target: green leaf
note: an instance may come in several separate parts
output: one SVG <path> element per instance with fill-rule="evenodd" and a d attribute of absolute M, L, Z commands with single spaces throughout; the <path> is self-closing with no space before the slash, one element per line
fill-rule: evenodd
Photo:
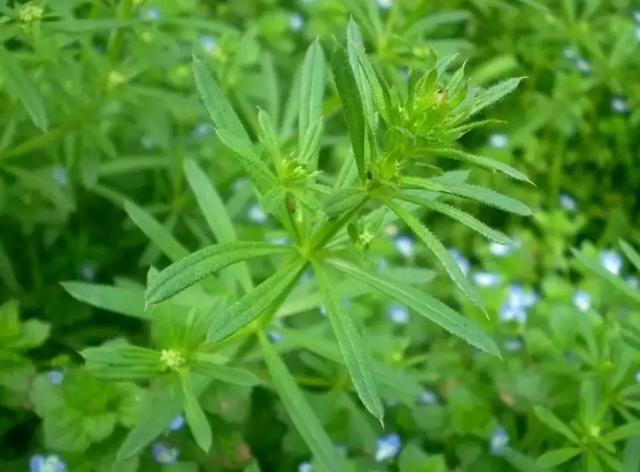
<path fill-rule="evenodd" d="M 474 102 L 470 110 L 470 115 L 474 115 L 485 108 L 490 106 L 504 97 L 516 89 L 523 77 L 518 78 L 513 78 L 502 81 L 486 89 L 481 90 L 475 97 Z"/>
<path fill-rule="evenodd" d="M 471 184 L 461 183 L 442 183 L 433 179 L 428 179 L 412 177 L 405 177 L 401 179 L 401 183 L 406 186 L 415 187 L 435 192 L 441 192 L 465 198 L 512 213 L 524 216 L 531 216 L 533 213 L 529 206 L 518 200 L 500 193 L 488 188 Z"/>
<path fill-rule="evenodd" d="M 258 136 L 262 144 L 275 161 L 280 158 L 280 147 L 277 134 L 272 120 L 268 113 L 260 108 L 258 114 Z"/>
<path fill-rule="evenodd" d="M 350 138 L 354 156 L 361 182 L 365 182 L 366 178 L 365 159 L 365 118 L 362 100 L 360 94 L 357 84 L 352 71 L 347 53 L 343 47 L 338 46 L 335 51 L 332 64 L 332 68 L 337 89 L 342 105 L 344 117 Z"/>
<path fill-rule="evenodd" d="M 209 246 L 193 253 L 164 269 L 151 281 L 145 293 L 146 303 L 151 304 L 161 302 L 210 275 L 230 265 L 253 258 L 262 257 L 278 254 L 284 254 L 291 252 L 291 248 L 281 245 L 277 245 L 259 242 L 234 242 Z"/>
<path fill-rule="evenodd" d="M 632 421 L 618 427 L 604 435 L 602 440 L 609 442 L 616 442 L 634 436 L 640 436 L 640 421 Z"/>
<path fill-rule="evenodd" d="M 558 433 L 562 435 L 568 439 L 573 443 L 578 444 L 579 440 L 573 431 L 554 414 L 546 408 L 541 406 L 536 406 L 534 410 L 538 418 L 549 427 Z"/>
<path fill-rule="evenodd" d="M 35 126 L 44 132 L 47 132 L 48 122 L 48 118 L 44 102 L 35 84 L 26 72 L 22 68 L 18 61 L 14 58 L 13 54 L 7 51 L 4 47 L 0 45 L 0 75 L 4 78 L 3 82 L 10 93 L 18 98 L 26 110 Z"/>
<path fill-rule="evenodd" d="M 145 311 L 144 302 L 144 290 L 133 287 L 121 287 L 72 281 L 60 282 L 63 287 L 70 295 L 78 300 L 102 309 L 129 316 L 142 319 L 150 319 L 150 312 Z"/>
<path fill-rule="evenodd" d="M 577 448 L 562 448 L 549 451 L 545 453 L 538 458 L 537 462 L 540 467 L 548 468 L 556 466 L 566 462 L 572 458 L 580 454 L 581 450 Z"/>
<path fill-rule="evenodd" d="M 201 449 L 208 453 L 212 445 L 212 432 L 207 418 L 198 401 L 197 395 L 191 383 L 190 373 L 182 371 L 180 376 L 181 380 L 184 403 L 184 410 L 187 423 L 196 442 Z"/>
<path fill-rule="evenodd" d="M 231 243 L 237 241 L 237 236 L 231 219 L 221 198 L 209 178 L 195 161 L 189 159 L 184 162 L 184 171 L 188 182 L 196 198 L 199 207 L 212 233 L 219 243 Z M 235 267 L 230 268 L 230 272 L 234 275 L 245 291 L 249 291 L 253 286 L 250 273 L 246 264 L 242 263 Z"/>
<path fill-rule="evenodd" d="M 225 310 L 216 314 L 208 332 L 208 340 L 214 342 L 219 341 L 231 335 L 261 315 L 281 302 L 306 266 L 306 261 L 296 258 L 292 261 L 286 262 L 270 277 L 264 281 L 253 290 L 245 295 Z"/>
<path fill-rule="evenodd" d="M 259 158 L 245 129 L 217 82 L 209 72 L 204 62 L 198 57 L 194 55 L 193 60 L 193 69 L 196 85 L 203 102 L 215 126 L 216 133 L 222 142 L 235 153 L 244 169 L 252 178 L 261 191 L 266 191 L 274 184 L 275 178 L 266 166 Z"/>
<path fill-rule="evenodd" d="M 189 254 L 188 250 L 171 235 L 167 229 L 148 213 L 138 206 L 130 201 L 125 201 L 124 206 L 125 210 L 131 219 L 146 236 L 172 261 L 176 261 L 185 257 Z"/>
<path fill-rule="evenodd" d="M 148 379 L 161 375 L 164 370 L 164 366 L 160 359 L 160 353 L 154 350 L 126 344 L 120 345 L 107 345 L 99 347 L 89 348 L 82 350 L 81 354 L 86 361 L 87 370 L 95 376 L 104 380 L 119 381 L 130 381 Z"/>
<path fill-rule="evenodd" d="M 2 280 L 11 291 L 17 291 L 19 288 L 19 284 L 15 275 L 15 272 L 9 258 L 1 241 L 0 242 L 0 280 Z"/>
<path fill-rule="evenodd" d="M 274 386 L 295 427 L 311 450 L 315 458 L 326 471 L 337 471 L 344 470 L 342 462 L 331 440 L 327 435 L 318 419 L 304 397 L 283 361 L 268 340 L 264 333 L 260 333 L 259 337 L 264 354 L 265 361 Z"/>
<path fill-rule="evenodd" d="M 571 250 L 575 258 L 590 271 L 606 281 L 612 286 L 623 294 L 637 302 L 640 302 L 640 292 L 638 292 L 631 287 L 622 279 L 611 273 L 601 266 L 598 261 L 594 260 L 583 253 L 572 248 Z"/>
<path fill-rule="evenodd" d="M 211 359 L 211 356 L 206 353 L 198 352 L 195 356 L 195 361 L 193 364 L 192 369 L 207 376 L 207 378 L 211 378 L 220 380 L 224 382 L 242 386 L 254 386 L 261 383 L 260 379 L 250 371 L 245 369 L 234 367 L 229 367 L 221 364 L 215 359 Z"/>
<path fill-rule="evenodd" d="M 469 299 L 471 301 L 484 312 L 485 310 L 482 300 L 475 289 L 468 280 L 458 265 L 449 252 L 442 244 L 420 221 L 416 216 L 389 200 L 385 200 L 385 204 L 404 221 L 407 225 L 427 246 L 436 257 L 445 269 L 452 280 Z"/>
<path fill-rule="evenodd" d="M 319 263 L 314 263 L 313 267 L 331 325 L 354 386 L 363 404 L 370 413 L 383 424 L 384 410 L 378 392 L 377 386 L 369 362 L 371 355 L 366 349 L 355 323 L 341 308 L 337 293 L 328 275 Z"/>
<path fill-rule="evenodd" d="M 307 136 L 312 132 L 314 126 L 320 121 L 322 114 L 322 107 L 325 83 L 325 57 L 320 43 L 317 39 L 309 47 L 306 52 L 301 72 L 299 96 L 299 106 L 298 117 L 299 137 L 298 141 L 300 150 L 302 148 Z"/>
<path fill-rule="evenodd" d="M 471 345 L 491 355 L 500 356 L 498 347 L 493 340 L 489 337 L 472 321 L 467 319 L 436 299 L 431 297 L 420 290 L 405 284 L 400 283 L 390 278 L 374 274 L 341 260 L 331 259 L 327 261 L 347 274 L 369 285 L 410 308 L 443 328 L 452 334 L 459 337 Z"/>
<path fill-rule="evenodd" d="M 500 161 L 483 156 L 480 156 L 456 149 L 448 148 L 429 149 L 429 151 L 443 157 L 470 163 L 490 170 L 498 171 L 508 176 L 517 180 L 533 184 L 528 178 L 527 176 L 516 169 Z"/>
<path fill-rule="evenodd" d="M 619 243 L 623 252 L 636 269 L 636 270 L 640 271 L 640 255 L 633 247 L 623 240 L 619 240 Z"/>
<path fill-rule="evenodd" d="M 490 240 L 502 244 L 509 244 L 513 241 L 503 233 L 493 229 L 480 221 L 471 215 L 453 206 L 432 200 L 418 197 L 405 193 L 400 193 L 395 196 L 407 202 L 414 203 L 446 215 L 470 228 Z"/>

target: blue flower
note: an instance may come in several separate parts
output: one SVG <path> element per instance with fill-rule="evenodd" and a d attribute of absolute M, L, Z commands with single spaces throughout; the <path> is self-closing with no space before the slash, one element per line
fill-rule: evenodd
<path fill-rule="evenodd" d="M 575 199 L 570 195 L 565 193 L 559 194 L 559 204 L 561 208 L 568 212 L 572 213 L 577 211 L 577 203 Z"/>
<path fill-rule="evenodd" d="M 50 383 L 54 385 L 61 385 L 64 379 L 64 373 L 61 371 L 56 369 L 49 371 L 46 375 L 46 376 Z"/>
<path fill-rule="evenodd" d="M 494 133 L 489 136 L 489 142 L 490 146 L 495 148 L 502 149 L 506 148 L 509 143 L 509 139 L 507 135 L 503 133 Z"/>
<path fill-rule="evenodd" d="M 212 53 L 216 50 L 217 46 L 217 40 L 214 36 L 206 35 L 200 38 L 200 44 L 203 49 L 208 53 Z"/>
<path fill-rule="evenodd" d="M 394 239 L 394 243 L 397 251 L 405 257 L 411 257 L 415 250 L 415 240 L 409 236 L 404 235 L 400 235 Z"/>
<path fill-rule="evenodd" d="M 576 67 L 581 73 L 586 74 L 590 73 L 592 69 L 590 63 L 585 59 L 581 57 L 580 57 L 575 60 Z"/>
<path fill-rule="evenodd" d="M 294 13 L 290 15 L 289 19 L 289 23 L 292 30 L 296 31 L 300 31 L 303 27 L 305 22 L 303 16 L 298 13 Z"/>
<path fill-rule="evenodd" d="M 489 245 L 489 250 L 492 255 L 499 257 L 503 257 L 507 256 L 517 249 L 521 246 L 521 242 L 516 239 L 511 242 L 513 243 L 503 244 L 495 242 L 491 242 Z"/>
<path fill-rule="evenodd" d="M 96 269 L 94 264 L 89 262 L 85 262 L 81 265 L 80 269 L 80 273 L 83 279 L 89 282 L 91 282 L 95 280 L 96 276 Z"/>
<path fill-rule="evenodd" d="M 152 137 L 148 136 L 143 136 L 141 139 L 141 144 L 144 149 L 149 150 L 154 148 L 156 144 L 155 141 Z"/>
<path fill-rule="evenodd" d="M 300 472 L 312 472 L 313 470 L 313 468 L 310 462 L 303 462 L 299 464 L 297 471 Z"/>
<path fill-rule="evenodd" d="M 500 319 L 505 322 L 510 321 L 515 321 L 523 325 L 527 319 L 527 310 L 536 303 L 538 297 L 533 291 L 524 290 L 522 286 L 517 284 L 513 284 L 509 286 L 506 300 L 502 304 L 500 310 Z"/>
<path fill-rule="evenodd" d="M 393 304 L 388 307 L 387 314 L 388 318 L 396 325 L 406 325 L 409 321 L 409 314 L 408 310 L 406 306 L 397 304 Z"/>
<path fill-rule="evenodd" d="M 631 288 L 636 289 L 640 288 L 640 281 L 637 277 L 633 276 L 629 276 L 625 278 L 625 281 Z"/>
<path fill-rule="evenodd" d="M 281 342 L 284 340 L 284 336 L 280 333 L 276 331 L 270 330 L 267 331 L 267 336 L 270 341 L 272 344 L 276 344 Z"/>
<path fill-rule="evenodd" d="M 616 252 L 611 250 L 605 250 L 600 253 L 600 263 L 606 270 L 615 275 L 619 275 L 620 271 L 622 267 L 622 259 L 620 255 Z"/>
<path fill-rule="evenodd" d="M 512 338 L 514 339 L 509 339 L 504 342 L 503 344 L 503 348 L 508 352 L 518 352 L 522 350 L 524 346 L 523 347 L 523 343 L 520 339 L 516 338 Z"/>
<path fill-rule="evenodd" d="M 255 223 L 262 224 L 267 221 L 267 214 L 263 210 L 258 204 L 252 204 L 249 208 L 247 212 L 247 216 L 251 221 Z"/>
<path fill-rule="evenodd" d="M 585 312 L 589 310 L 591 306 L 591 297 L 589 293 L 582 291 L 576 291 L 573 296 L 573 302 L 574 306 L 580 310 L 580 311 Z"/>
<path fill-rule="evenodd" d="M 495 455 L 501 455 L 509 442 L 510 439 L 506 431 L 503 427 L 499 426 L 493 431 L 489 444 L 490 452 Z"/>
<path fill-rule="evenodd" d="M 416 403 L 423 406 L 426 405 L 433 405 L 438 403 L 438 398 L 436 394 L 431 390 L 425 389 L 417 396 Z"/>
<path fill-rule="evenodd" d="M 610 103 L 612 111 L 615 113 L 619 114 L 623 114 L 629 111 L 629 109 L 626 100 L 622 97 L 617 96 L 612 98 Z"/>
<path fill-rule="evenodd" d="M 202 122 L 197 125 L 194 129 L 193 134 L 197 137 L 204 137 L 210 134 L 214 130 L 214 126 L 210 123 L 206 122 Z"/>
<path fill-rule="evenodd" d="M 635 22 L 640 24 L 640 10 L 635 10 L 632 14 L 633 19 Z"/>
<path fill-rule="evenodd" d="M 68 186 L 69 182 L 69 176 L 66 167 L 59 165 L 55 165 L 52 170 L 52 175 L 54 180 L 60 187 L 64 187 Z"/>
<path fill-rule="evenodd" d="M 391 7 L 393 4 L 393 0 L 376 0 L 377 3 L 380 8 L 385 10 L 391 8 Z"/>
<path fill-rule="evenodd" d="M 473 275 L 473 279 L 475 283 L 479 286 L 484 287 L 494 287 L 498 285 L 501 281 L 501 277 L 499 274 L 491 272 L 475 272 Z"/>
<path fill-rule="evenodd" d="M 56 455 L 49 455 L 45 456 L 38 454 L 31 457 L 29 465 L 30 465 L 30 472 L 66 472 L 66 464 Z"/>
<path fill-rule="evenodd" d="M 378 462 L 383 462 L 393 458 L 398 455 L 401 448 L 401 440 L 398 434 L 393 433 L 386 436 L 381 437 L 376 441 L 375 460 Z"/>
<path fill-rule="evenodd" d="M 162 15 L 162 14 L 161 10 L 157 7 L 147 7 L 142 13 L 142 18 L 151 21 L 155 21 L 160 19 Z"/>
<path fill-rule="evenodd" d="M 452 257 L 457 264 L 460 269 L 463 273 L 463 274 L 467 275 L 470 269 L 470 263 L 468 259 L 464 257 L 460 251 L 456 248 L 449 248 L 449 252 Z"/>
<path fill-rule="evenodd" d="M 638 383 L 640 383 L 640 370 L 636 372 L 635 377 L 635 381 Z"/>
<path fill-rule="evenodd" d="M 181 430 L 184 426 L 185 424 L 185 420 L 183 415 L 179 415 L 177 416 L 171 420 L 168 426 L 169 431 L 177 431 Z"/>
<path fill-rule="evenodd" d="M 171 447 L 162 442 L 158 442 L 154 444 L 153 443 L 151 452 L 154 460 L 159 464 L 164 465 L 168 465 L 175 464 L 179 456 L 179 451 L 176 447 Z"/>
<path fill-rule="evenodd" d="M 575 59 L 578 57 L 578 53 L 576 49 L 571 46 L 567 46 L 563 48 L 563 56 L 568 59 L 571 60 Z"/>

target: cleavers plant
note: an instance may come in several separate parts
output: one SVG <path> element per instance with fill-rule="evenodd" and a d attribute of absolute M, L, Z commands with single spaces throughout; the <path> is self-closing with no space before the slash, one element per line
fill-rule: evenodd
<path fill-rule="evenodd" d="M 466 317 L 415 286 L 417 282 L 393 276 L 393 268 L 374 268 L 368 255 L 369 244 L 386 224 L 399 219 L 424 243 L 462 293 L 488 317 L 481 299 L 443 243 L 420 221 L 425 210 L 446 215 L 493 241 L 504 244 L 511 240 L 454 204 L 463 199 L 474 200 L 514 214 L 530 215 L 528 205 L 488 188 L 467 183 L 468 171 L 448 171 L 452 160 L 472 165 L 528 183 L 527 177 L 503 162 L 463 151 L 457 142 L 466 132 L 489 123 L 480 112 L 515 89 L 521 79 L 509 79 L 488 88 L 470 87 L 464 77 L 464 66 L 450 73 L 451 59 L 428 54 L 420 68 L 406 72 L 404 83 L 391 86 L 369 59 L 357 24 L 349 21 L 345 44 L 334 44 L 329 67 L 319 40 L 309 46 L 289 101 L 297 110 L 297 135 L 263 110 L 258 110 L 257 142 L 251 137 L 202 58 L 194 55 L 193 71 L 200 96 L 212 120 L 217 137 L 232 153 L 249 177 L 263 209 L 274 217 L 286 232 L 286 239 L 270 241 L 239 241 L 224 203 L 202 168 L 194 160 L 186 160 L 183 172 L 217 244 L 190 253 L 154 218 L 130 201 L 126 206 L 129 216 L 174 263 L 162 270 L 150 269 L 145 293 L 135 286 L 107 286 L 68 281 L 64 287 L 75 297 L 101 307 L 151 321 L 154 349 L 136 346 L 118 340 L 82 351 L 90 371 L 99 378 L 114 381 L 152 381 L 155 388 L 137 423 L 118 452 L 120 461 L 132 456 L 159 435 L 170 419 L 182 410 L 196 442 L 205 451 L 211 447 L 213 433 L 197 397 L 213 381 L 252 386 L 263 381 L 246 359 L 258 341 L 272 383 L 293 423 L 323 470 L 342 470 L 342 460 L 269 335 L 283 303 L 304 280 L 314 280 L 353 387 L 365 408 L 383 424 L 384 410 L 377 384 L 394 385 L 367 351 L 359 326 L 342 302 L 342 281 L 348 279 L 396 300 L 483 352 L 499 357 L 499 349 L 472 314 Z M 327 68 L 330 67 L 352 149 L 337 171 L 326 165 L 322 152 Z M 254 260 L 276 267 L 271 274 L 255 285 Z"/>

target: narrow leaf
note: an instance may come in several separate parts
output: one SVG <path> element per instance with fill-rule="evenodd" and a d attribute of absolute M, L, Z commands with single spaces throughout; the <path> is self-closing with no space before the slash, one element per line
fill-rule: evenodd
<path fill-rule="evenodd" d="M 490 106 L 504 97 L 516 89 L 523 77 L 515 78 L 507 79 L 477 93 L 473 104 L 470 111 L 470 115 L 474 115 L 485 108 Z"/>
<path fill-rule="evenodd" d="M 470 163 L 490 170 L 498 171 L 512 178 L 532 184 L 533 184 L 526 175 L 514 168 L 500 161 L 483 156 L 480 156 L 456 149 L 446 148 L 441 149 L 434 149 L 430 151 L 442 157 Z"/>
<path fill-rule="evenodd" d="M 150 304 L 161 302 L 210 275 L 232 264 L 254 258 L 278 254 L 284 254 L 292 250 L 287 246 L 270 244 L 259 242 L 236 242 L 212 245 L 195 252 L 162 270 L 150 283 L 145 293 L 146 302 Z"/>
<path fill-rule="evenodd" d="M 73 281 L 60 282 L 64 289 L 73 297 L 80 301 L 94 306 L 98 308 L 133 317 L 143 319 L 150 319 L 150 313 L 144 310 L 144 290 L 132 287 L 121 287 Z"/>
<path fill-rule="evenodd" d="M 352 72 L 348 57 L 345 49 L 339 46 L 336 50 L 333 59 L 332 68 L 337 89 L 342 105 L 344 117 L 349 134 L 356 163 L 361 182 L 364 182 L 366 178 L 365 159 L 365 119 L 363 105 L 357 84 Z"/>
<path fill-rule="evenodd" d="M 541 406 L 536 406 L 534 410 L 539 419 L 549 427 L 558 433 L 562 435 L 568 439 L 572 442 L 578 445 L 579 440 L 573 431 L 556 416 L 556 415 L 546 408 Z"/>
<path fill-rule="evenodd" d="M 484 312 L 485 311 L 483 303 L 478 293 L 468 280 L 458 265 L 449 252 L 442 244 L 420 221 L 416 216 L 399 206 L 389 200 L 385 200 L 386 205 L 404 221 L 409 227 L 427 246 L 446 270 L 452 280 L 469 299 L 471 301 Z"/>
<path fill-rule="evenodd" d="M 548 468 L 556 466 L 566 462 L 572 458 L 580 454 L 581 450 L 577 448 L 561 448 L 546 452 L 538 458 L 537 462 L 540 467 Z"/>
<path fill-rule="evenodd" d="M 640 271 L 640 254 L 629 244 L 625 240 L 620 240 L 619 243 L 623 252 L 636 269 L 636 270 Z"/>
<path fill-rule="evenodd" d="M 399 283 L 393 279 L 375 274 L 338 259 L 329 259 L 330 263 L 347 274 L 369 285 L 401 303 L 405 304 L 411 309 L 437 324 L 450 333 L 459 337 L 471 345 L 491 355 L 500 356 L 498 347 L 492 339 L 483 332 L 481 328 L 472 321 L 459 314 L 438 300 L 424 293 L 423 291 L 405 284 Z"/>
<path fill-rule="evenodd" d="M 310 449 L 316 459 L 323 468 L 328 471 L 337 471 L 344 470 L 342 461 L 328 436 L 298 387 L 295 381 L 282 360 L 265 335 L 260 332 L 260 340 L 267 366 L 274 386 L 282 402 L 294 425 Z"/>
<path fill-rule="evenodd" d="M 130 201 L 125 201 L 124 208 L 131 219 L 146 236 L 170 259 L 174 261 L 178 260 L 188 255 L 189 251 L 170 234 L 165 227 L 143 209 Z"/>
<path fill-rule="evenodd" d="M 301 72 L 299 96 L 299 109 L 298 116 L 299 138 L 299 147 L 301 148 L 306 136 L 311 132 L 313 126 L 320 121 L 322 113 L 322 106 L 325 83 L 325 57 L 321 45 L 317 39 L 309 47 L 306 52 Z"/>
<path fill-rule="evenodd" d="M 616 442 L 634 436 L 640 436 L 640 421 L 631 421 L 611 431 L 603 436 L 603 440 L 609 442 Z"/>
<path fill-rule="evenodd" d="M 22 68 L 18 61 L 14 58 L 13 54 L 9 52 L 2 46 L 0 46 L 0 74 L 3 78 L 4 84 L 10 93 L 18 98 L 31 118 L 34 125 L 44 132 L 47 132 L 48 122 L 47 114 L 43 100 L 35 84 L 26 72 Z"/>
<path fill-rule="evenodd" d="M 212 437 L 211 428 L 205 414 L 200 405 L 196 394 L 191 383 L 190 375 L 187 371 L 180 375 L 181 378 L 184 402 L 184 410 L 187 423 L 196 442 L 200 448 L 206 452 L 210 450 L 212 443 Z"/>
<path fill-rule="evenodd" d="M 501 244 L 511 244 L 510 238 L 503 233 L 488 226 L 471 215 L 453 206 L 436 201 L 418 197 L 405 193 L 400 193 L 395 196 L 403 200 L 414 203 L 433 210 L 448 216 L 472 229 L 488 239 Z"/>
<path fill-rule="evenodd" d="M 208 330 L 208 340 L 214 342 L 219 341 L 231 335 L 279 303 L 297 279 L 306 265 L 306 261 L 297 258 L 292 261 L 284 264 L 270 277 L 237 301 L 226 310 L 217 314 Z"/>
<path fill-rule="evenodd" d="M 212 233 L 219 243 L 231 243 L 237 241 L 237 236 L 231 219 L 219 194 L 208 177 L 195 161 L 189 159 L 185 161 L 184 168 L 185 175 L 190 186 L 196 198 L 199 207 Z M 250 290 L 253 286 L 248 268 L 245 264 L 241 263 L 236 267 L 230 269 L 245 291 Z"/>
<path fill-rule="evenodd" d="M 384 412 L 375 381 L 369 363 L 371 356 L 365 346 L 354 322 L 341 308 L 339 300 L 333 284 L 328 275 L 320 264 L 314 263 L 313 266 L 319 287 L 323 297 L 324 304 L 343 358 L 357 392 L 362 402 L 369 412 L 382 423 Z"/>

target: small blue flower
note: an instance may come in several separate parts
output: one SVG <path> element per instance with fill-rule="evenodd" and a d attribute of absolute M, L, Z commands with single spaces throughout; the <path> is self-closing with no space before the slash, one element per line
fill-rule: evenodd
<path fill-rule="evenodd" d="M 474 282 L 479 286 L 488 288 L 497 286 L 501 282 L 501 277 L 499 274 L 491 272 L 475 272 L 472 277 Z"/>
<path fill-rule="evenodd" d="M 626 100 L 622 97 L 617 96 L 612 98 L 610 103 L 612 111 L 615 113 L 619 114 L 623 114 L 629 111 L 629 109 Z"/>
<path fill-rule="evenodd" d="M 631 288 L 636 289 L 640 288 L 640 281 L 637 277 L 633 276 L 629 276 L 625 278 L 625 281 Z"/>
<path fill-rule="evenodd" d="M 578 56 L 578 52 L 574 47 L 570 46 L 567 46 L 563 48 L 563 56 L 567 59 L 572 60 L 577 58 Z"/>
<path fill-rule="evenodd" d="M 582 291 L 576 291 L 573 296 L 573 303 L 576 308 L 583 312 L 587 312 L 591 306 L 591 297 L 589 293 Z"/>
<path fill-rule="evenodd" d="M 215 51 L 217 47 L 217 40 L 214 36 L 207 35 L 200 38 L 200 43 L 201 47 L 207 52 L 210 53 L 216 52 Z"/>
<path fill-rule="evenodd" d="M 416 400 L 417 404 L 422 406 L 429 405 L 434 405 L 438 403 L 438 398 L 436 394 L 431 390 L 425 388 L 418 396 Z"/>
<path fill-rule="evenodd" d="M 89 262 L 84 262 L 80 268 L 80 273 L 83 279 L 89 282 L 95 281 L 96 277 L 96 268 L 94 264 Z"/>
<path fill-rule="evenodd" d="M 523 348 L 524 347 L 523 343 L 520 339 L 516 338 L 512 338 L 514 339 L 509 339 L 504 342 L 503 344 L 503 348 L 508 352 L 520 352 Z"/>
<path fill-rule="evenodd" d="M 448 250 L 450 254 L 464 275 L 467 275 L 470 269 L 470 263 L 468 259 L 462 255 L 462 253 L 456 248 L 449 248 Z"/>
<path fill-rule="evenodd" d="M 500 308 L 500 319 L 504 322 L 515 321 L 523 325 L 527 320 L 527 310 L 536 303 L 538 297 L 533 291 L 524 290 L 522 286 L 517 284 L 513 284 L 509 286 L 506 300 L 502 304 Z"/>
<path fill-rule="evenodd" d="M 393 0 L 376 0 L 376 1 L 378 5 L 381 9 L 390 9 L 393 4 Z"/>
<path fill-rule="evenodd" d="M 258 204 L 252 204 L 249 208 L 247 214 L 248 218 L 253 222 L 259 224 L 264 224 L 267 220 L 267 214 L 263 210 Z"/>
<path fill-rule="evenodd" d="M 177 416 L 171 420 L 168 426 L 169 431 L 178 431 L 182 429 L 184 427 L 185 423 L 185 419 L 183 415 L 179 415 Z"/>
<path fill-rule="evenodd" d="M 54 385 L 61 385 L 64 379 L 64 373 L 60 370 L 55 369 L 48 372 L 47 372 L 46 376 L 50 383 Z"/>
<path fill-rule="evenodd" d="M 300 472 L 313 472 L 313 468 L 310 462 L 303 462 L 299 464 L 297 471 Z"/>
<path fill-rule="evenodd" d="M 493 455 L 501 455 L 509 442 L 510 439 L 506 431 L 503 427 L 499 426 L 495 428 L 490 439 L 489 445 L 490 451 Z"/>
<path fill-rule="evenodd" d="M 635 377 L 635 381 L 638 383 L 640 383 L 640 370 L 636 372 Z"/>
<path fill-rule="evenodd" d="M 142 13 L 142 18 L 146 20 L 152 21 L 156 21 L 160 19 L 162 15 L 160 8 L 156 7 L 147 7 Z"/>
<path fill-rule="evenodd" d="M 640 10 L 634 10 L 632 14 L 633 19 L 635 22 L 640 24 Z"/>
<path fill-rule="evenodd" d="M 559 194 L 559 204 L 561 208 L 570 213 L 577 211 L 577 203 L 575 199 L 570 195 L 565 193 Z"/>
<path fill-rule="evenodd" d="M 324 304 L 321 304 L 319 307 L 319 311 L 322 316 L 327 316 L 327 312 L 326 308 Z"/>
<path fill-rule="evenodd" d="M 394 240 L 394 244 L 398 252 L 405 257 L 410 257 L 414 254 L 415 248 L 415 240 L 409 236 L 403 235 L 398 235 Z"/>
<path fill-rule="evenodd" d="M 141 144 L 144 149 L 149 150 L 153 149 L 156 145 L 155 141 L 152 137 L 148 136 L 143 136 L 141 139 Z"/>
<path fill-rule="evenodd" d="M 289 19 L 289 23 L 292 30 L 296 31 L 300 31 L 304 26 L 305 21 L 302 15 L 298 13 L 294 13 L 290 15 Z"/>
<path fill-rule="evenodd" d="M 576 61 L 576 67 L 580 72 L 584 74 L 588 74 L 590 73 L 592 69 L 591 65 L 586 59 L 582 58 L 578 58 Z"/>
<path fill-rule="evenodd" d="M 383 462 L 392 459 L 397 456 L 401 448 L 401 440 L 398 434 L 393 433 L 386 436 L 379 438 L 376 443 L 375 458 L 376 462 Z"/>
<path fill-rule="evenodd" d="M 622 267 L 622 259 L 620 255 L 616 252 L 612 250 L 605 250 L 600 253 L 600 263 L 606 270 L 615 275 L 619 275 L 620 271 Z"/>
<path fill-rule="evenodd" d="M 521 242 L 515 238 L 512 243 L 504 244 L 499 243 L 495 242 L 491 242 L 489 245 L 489 250 L 491 254 L 497 257 L 504 257 L 509 255 L 521 246 Z"/>
<path fill-rule="evenodd" d="M 409 321 L 409 314 L 408 310 L 406 306 L 397 304 L 393 304 L 388 307 L 387 312 L 387 316 L 391 321 L 393 323 L 397 325 L 406 325 Z"/>
<path fill-rule="evenodd" d="M 67 170 L 65 166 L 59 165 L 55 165 L 52 170 L 52 175 L 54 180 L 58 186 L 63 187 L 68 186 L 69 182 L 69 175 Z"/>
<path fill-rule="evenodd" d="M 197 137 L 205 137 L 213 132 L 214 128 L 214 126 L 210 123 L 206 122 L 202 122 L 197 125 L 194 129 L 193 134 Z"/>
<path fill-rule="evenodd" d="M 29 465 L 30 465 L 30 472 L 66 472 L 66 464 L 56 455 L 49 455 L 45 456 L 38 454 L 31 457 Z"/>
<path fill-rule="evenodd" d="M 507 147 L 509 143 L 509 139 L 507 134 L 502 133 L 494 133 L 489 136 L 489 143 L 491 147 L 499 149 L 503 149 Z"/>
<path fill-rule="evenodd" d="M 281 342 L 284 340 L 284 336 L 280 333 L 276 331 L 270 330 L 267 331 L 267 336 L 270 341 L 272 344 L 276 344 Z"/>
<path fill-rule="evenodd" d="M 158 442 L 152 445 L 152 449 L 151 451 L 153 459 L 159 464 L 164 465 L 168 465 L 175 464 L 179 456 L 179 451 L 176 447 L 171 447 L 162 442 Z"/>

